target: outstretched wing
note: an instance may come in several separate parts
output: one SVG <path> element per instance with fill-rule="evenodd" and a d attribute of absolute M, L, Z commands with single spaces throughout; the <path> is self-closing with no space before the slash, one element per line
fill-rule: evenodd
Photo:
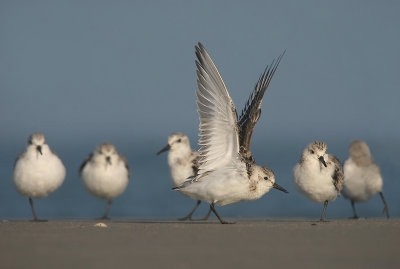
<path fill-rule="evenodd" d="M 255 126 L 257 122 L 261 115 L 261 108 L 263 96 L 278 66 L 285 52 L 283 52 L 277 59 L 272 62 L 270 66 L 267 66 L 264 72 L 259 79 L 242 112 L 238 123 L 239 127 L 239 131 L 240 151 L 241 155 L 246 158 L 250 158 L 251 154 L 250 147 L 252 134 Z"/>
<path fill-rule="evenodd" d="M 197 71 L 197 82 L 198 90 L 196 93 L 198 98 L 197 103 L 200 122 L 199 130 L 200 134 L 199 145 L 201 146 L 200 151 L 200 161 L 199 174 L 227 165 L 229 163 L 238 156 L 239 150 L 239 145 L 237 119 L 237 114 L 234 104 L 218 71 L 211 58 L 201 43 L 196 46 L 196 55 L 198 60 L 196 61 Z"/>

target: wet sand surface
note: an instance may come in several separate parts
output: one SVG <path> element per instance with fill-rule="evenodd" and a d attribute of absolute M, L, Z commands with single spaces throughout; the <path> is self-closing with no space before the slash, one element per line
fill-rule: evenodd
<path fill-rule="evenodd" d="M 316 221 L 291 219 L 285 220 L 260 220 L 238 219 L 236 224 L 222 225 L 216 220 L 209 221 L 181 222 L 174 220 L 139 220 L 115 219 L 110 221 L 92 220 L 52 220 L 36 223 L 24 220 L 0 220 L 0 268 L 400 268 L 400 219 L 390 219 L 331 220 L 322 224 Z M 99 222 L 105 223 L 108 227 L 94 227 Z"/>

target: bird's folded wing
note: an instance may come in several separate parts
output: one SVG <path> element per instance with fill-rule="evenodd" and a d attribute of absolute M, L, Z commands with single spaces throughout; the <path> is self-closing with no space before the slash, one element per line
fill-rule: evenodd
<path fill-rule="evenodd" d="M 131 172 L 128 161 L 125 156 L 119 153 L 118 154 L 120 158 L 124 164 L 125 168 L 127 169 L 128 175 L 128 180 L 131 176 Z"/>
<path fill-rule="evenodd" d="M 82 172 L 87 163 L 91 161 L 93 157 L 93 153 L 90 153 L 85 159 L 82 163 L 79 169 L 79 174 L 81 177 L 82 173 Z"/>
<path fill-rule="evenodd" d="M 329 155 L 329 160 L 334 163 L 335 167 L 334 173 L 333 173 L 332 177 L 333 183 L 339 194 L 342 189 L 343 189 L 344 179 L 344 175 L 343 170 L 341 164 L 339 160 L 336 156 L 332 155 Z"/>
<path fill-rule="evenodd" d="M 201 147 L 200 152 L 201 157 L 200 160 L 199 174 L 228 165 L 238 157 L 239 147 L 237 117 L 235 106 L 217 69 L 209 55 L 200 42 L 196 48 L 196 54 L 198 61 L 196 61 L 198 81 L 197 79 L 198 90 L 196 93 L 198 98 L 197 102 L 200 121 L 200 136 L 199 143 Z"/>

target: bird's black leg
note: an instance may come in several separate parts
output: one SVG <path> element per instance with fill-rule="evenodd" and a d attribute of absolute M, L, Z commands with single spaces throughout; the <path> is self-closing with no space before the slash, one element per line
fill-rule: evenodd
<path fill-rule="evenodd" d="M 216 211 L 214 207 L 214 203 L 211 203 L 210 206 L 211 211 L 216 215 L 219 220 L 221 224 L 233 224 L 236 222 L 228 222 L 222 219 Z"/>
<path fill-rule="evenodd" d="M 324 207 L 321 215 L 320 221 L 323 222 L 324 221 L 324 217 L 328 203 L 327 199 L 324 203 Z"/>
<path fill-rule="evenodd" d="M 34 217 L 33 221 L 36 221 L 34 222 L 38 221 L 37 216 L 35 211 L 33 202 L 32 198 L 29 198 L 29 202 L 32 210 L 33 216 Z"/>
<path fill-rule="evenodd" d="M 390 218 L 389 213 L 388 206 L 386 202 L 382 192 L 379 193 L 381 198 L 384 205 L 383 213 L 386 213 L 386 215 L 388 219 Z"/>
<path fill-rule="evenodd" d="M 112 203 L 112 200 L 108 200 L 107 207 L 105 212 L 102 218 L 103 219 L 109 219 L 108 216 L 109 210 Z"/>
<path fill-rule="evenodd" d="M 211 207 L 206 215 L 202 220 L 208 220 L 208 219 L 210 215 L 212 210 L 211 211 Z"/>
<path fill-rule="evenodd" d="M 356 212 L 355 206 L 355 202 L 352 200 L 351 199 L 351 203 L 354 215 L 353 217 L 354 219 L 358 219 L 359 218 Z"/>
<path fill-rule="evenodd" d="M 180 218 L 177 220 L 183 221 L 188 220 L 192 220 L 192 216 L 193 214 L 196 210 L 200 204 L 201 202 L 201 200 L 198 200 L 196 204 L 190 213 L 186 216 L 182 218 Z"/>

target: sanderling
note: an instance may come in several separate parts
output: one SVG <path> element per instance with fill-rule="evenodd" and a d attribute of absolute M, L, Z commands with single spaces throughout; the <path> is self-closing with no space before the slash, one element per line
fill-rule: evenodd
<path fill-rule="evenodd" d="M 15 186 L 19 193 L 29 198 L 29 202 L 33 213 L 34 221 L 38 221 L 32 198 L 43 198 L 60 187 L 65 179 L 66 174 L 66 170 L 62 162 L 55 152 L 54 153 L 46 143 L 45 136 L 41 133 L 33 133 L 28 140 L 28 144 L 24 152 L 21 153 L 16 160 L 14 169 L 13 180 Z"/>
<path fill-rule="evenodd" d="M 293 172 L 294 178 L 293 182 L 298 192 L 302 193 L 311 200 L 315 202 L 324 203 L 324 207 L 321 216 L 320 220 L 323 221 L 328 202 L 333 201 L 340 195 L 340 192 L 343 187 L 343 171 L 339 160 L 334 156 L 327 153 L 327 145 L 322 142 L 311 142 L 304 150 L 302 154 L 301 161 L 295 165 Z"/>
<path fill-rule="evenodd" d="M 214 205 L 223 206 L 229 204 L 247 200 L 255 200 L 260 198 L 272 188 L 288 192 L 276 183 L 274 174 L 269 168 L 256 165 L 255 161 L 250 151 L 250 141 L 256 123 L 260 117 L 262 98 L 278 66 L 283 54 L 267 68 L 258 81 L 239 119 L 237 117 L 235 106 L 221 77 L 211 58 L 200 42 L 196 48 L 196 53 L 198 61 L 196 61 L 198 79 L 197 83 L 199 91 L 196 92 L 198 98 L 197 102 L 200 121 L 199 130 L 200 134 L 199 144 L 202 146 L 200 150 L 199 170 L 197 175 L 180 186 L 175 188 L 193 199 L 205 201 L 210 204 L 210 208 L 222 224 L 228 223 L 221 218 L 215 210 Z"/>
<path fill-rule="evenodd" d="M 109 210 L 113 199 L 123 193 L 127 187 L 130 176 L 130 170 L 126 158 L 118 152 L 113 144 L 105 142 L 96 147 L 95 151 L 86 158 L 82 164 L 79 171 L 85 187 L 88 192 L 97 197 L 108 201 L 107 207 L 103 217 L 103 219 L 107 219 Z"/>
<path fill-rule="evenodd" d="M 178 187 L 182 185 L 186 181 L 190 178 L 196 176 L 199 168 L 199 153 L 191 149 L 189 138 L 185 134 L 181 133 L 172 133 L 168 138 L 168 144 L 161 150 L 156 154 L 158 155 L 166 151 L 169 151 L 168 156 L 168 164 L 170 168 L 170 172 L 173 186 Z M 185 217 L 178 219 L 181 220 L 192 220 L 192 216 L 200 204 L 202 200 L 198 200 L 195 206 L 189 214 Z M 207 214 L 202 220 L 207 220 L 210 214 L 211 208 Z"/>
<path fill-rule="evenodd" d="M 354 218 L 358 218 L 354 204 L 357 202 L 365 202 L 378 192 L 379 193 L 384 205 L 383 213 L 386 213 L 387 218 L 389 218 L 389 210 L 382 192 L 383 182 L 378 165 L 373 160 L 368 146 L 365 142 L 358 140 L 353 140 L 349 147 L 349 159 L 345 161 L 343 168 L 344 170 L 344 187 L 342 191 L 343 196 L 351 201 L 352 209 L 353 207 Z"/>

